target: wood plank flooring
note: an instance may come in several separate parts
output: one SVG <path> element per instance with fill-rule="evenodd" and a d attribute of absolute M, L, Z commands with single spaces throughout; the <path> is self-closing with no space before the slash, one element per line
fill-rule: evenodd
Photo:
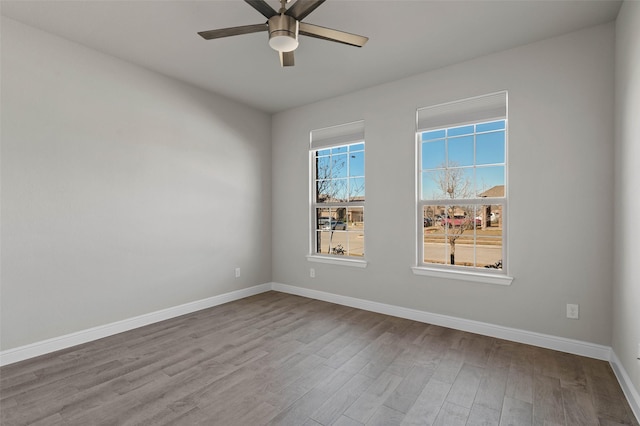
<path fill-rule="evenodd" d="M 638 425 L 607 362 L 586 358 L 276 292 L 269 292 L 0 368 L 0 422 L 3 426 L 24 425 L 314 425 L 468 425 L 607 425 Z"/>

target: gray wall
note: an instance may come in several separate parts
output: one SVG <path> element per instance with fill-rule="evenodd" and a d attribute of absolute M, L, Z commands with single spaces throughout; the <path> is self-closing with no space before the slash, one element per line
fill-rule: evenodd
<path fill-rule="evenodd" d="M 631 223 L 635 200 L 631 183 L 640 179 L 631 162 L 638 156 L 631 131 L 637 112 L 637 4 L 623 6 L 618 27 L 618 94 L 630 93 L 618 100 L 617 187 L 615 201 L 627 208 L 614 210 L 613 144 L 614 24 L 603 25 L 277 114 L 273 117 L 4 18 L 2 22 L 2 118 L 1 175 L 2 192 L 1 349 L 4 350 L 261 283 L 272 281 L 607 345 L 611 345 L 612 319 L 614 347 L 638 386 L 638 372 L 633 355 L 640 323 L 631 303 L 638 300 L 633 242 L 639 239 L 611 223 L 612 209 L 617 219 Z M 510 93 L 510 262 L 514 283 L 509 287 L 414 276 L 409 269 L 414 262 L 414 120 L 416 108 L 504 89 Z M 367 269 L 308 263 L 308 130 L 361 119 L 366 119 L 367 151 Z M 580 303 L 580 321 L 564 319 L 565 303 Z M 610 287 L 616 263 L 616 301 Z M 242 278 L 232 278 L 235 266 L 243 267 Z M 309 267 L 316 268 L 316 279 L 309 278 Z M 614 230 L 617 240 L 614 263 Z"/>
<path fill-rule="evenodd" d="M 625 2 L 619 12 L 616 29 L 616 94 L 615 195 L 615 208 L 612 212 L 613 220 L 615 224 L 615 281 L 613 307 L 613 348 L 633 383 L 636 389 L 640 389 L 640 362 L 635 358 L 640 356 L 640 269 L 639 256 L 640 228 L 640 105 L 640 2 Z"/>
<path fill-rule="evenodd" d="M 613 151 L 614 27 L 611 23 L 487 56 L 442 69 L 276 114 L 273 120 L 273 281 L 317 290 L 606 345 L 611 345 L 613 250 Z M 409 270 L 415 261 L 415 194 L 415 108 L 502 90 L 509 90 L 509 143 L 510 189 L 509 244 L 511 272 L 515 279 L 510 287 L 417 276 Z M 309 184 L 308 142 L 310 129 L 365 119 L 367 194 L 365 215 L 367 268 L 360 269 L 308 262 Z M 566 303 L 580 303 L 580 320 L 565 319 Z M 316 269 L 316 279 L 309 278 L 309 267 Z"/>
<path fill-rule="evenodd" d="M 1 175 L 2 181 L 1 346 L 4 350 L 266 282 L 271 280 L 271 169 L 271 116 L 7 19 L 2 18 L 2 128 Z M 235 266 L 242 267 L 242 278 L 234 279 Z"/>

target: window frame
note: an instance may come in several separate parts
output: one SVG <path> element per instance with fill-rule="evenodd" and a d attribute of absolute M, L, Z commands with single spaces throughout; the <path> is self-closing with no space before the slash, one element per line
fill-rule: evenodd
<path fill-rule="evenodd" d="M 418 275 L 503 285 L 510 285 L 513 279 L 509 273 L 510 256 L 508 252 L 509 228 L 509 185 L 508 181 L 509 173 L 508 147 L 509 131 L 508 108 L 508 95 L 507 91 L 502 91 L 485 95 L 464 99 L 424 108 L 418 108 L 416 112 L 415 152 L 416 190 L 415 214 L 416 234 L 416 252 L 415 264 L 411 268 L 414 274 Z M 422 134 L 426 132 L 504 120 L 504 185 L 505 189 L 503 197 L 479 197 L 476 191 L 473 198 L 463 198 L 423 199 L 423 178 L 422 151 L 423 147 Z M 481 267 L 431 263 L 424 261 L 425 248 L 424 243 L 424 206 L 474 206 L 474 210 L 481 206 L 488 205 L 502 205 L 502 269 L 485 268 Z M 486 97 L 504 95 L 504 115 L 492 117 L 471 118 L 467 120 L 452 121 L 449 125 L 442 122 L 433 127 L 421 128 L 421 122 L 420 111 L 429 108 L 436 108 L 444 106 L 447 114 L 455 116 L 455 113 L 451 114 L 451 110 L 455 110 L 456 104 L 480 102 Z M 464 166 L 475 169 L 479 167 L 476 162 L 475 139 L 478 130 L 474 126 L 474 160 L 472 166 Z M 474 260 L 476 251 L 475 214 L 472 219 L 474 224 Z M 454 168 L 446 166 L 442 170 L 450 170 Z"/>
<path fill-rule="evenodd" d="M 366 253 L 366 226 L 360 231 L 353 231 L 348 229 L 348 223 L 343 231 L 330 229 L 329 232 L 344 232 L 348 239 L 349 233 L 359 232 L 363 234 L 363 256 L 355 256 L 347 254 L 318 253 L 317 249 L 318 239 L 317 208 L 337 209 L 342 208 L 346 209 L 357 208 L 362 209 L 363 225 L 367 221 L 364 217 L 366 209 L 365 200 L 350 200 L 347 193 L 347 200 L 321 202 L 317 201 L 316 172 L 316 160 L 318 151 L 347 147 L 347 165 L 346 180 L 357 178 L 362 178 L 365 183 L 365 195 L 366 193 L 366 142 L 364 136 L 364 121 L 358 121 L 341 125 L 315 130 L 310 133 L 309 166 L 309 250 L 307 257 L 307 261 L 363 268 L 367 266 Z M 349 148 L 355 145 L 363 145 L 362 151 L 356 151 L 362 153 L 363 159 L 363 175 L 355 177 L 350 176 L 350 167 L 351 157 Z M 321 133 L 325 139 L 314 145 L 314 132 Z M 353 127 L 361 127 L 359 132 L 353 133 Z"/>

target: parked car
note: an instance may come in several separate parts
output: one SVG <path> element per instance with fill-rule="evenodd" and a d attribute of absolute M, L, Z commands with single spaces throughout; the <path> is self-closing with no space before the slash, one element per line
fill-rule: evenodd
<path fill-rule="evenodd" d="M 453 227 L 462 227 L 460 226 L 472 227 L 473 223 L 472 219 L 466 216 L 459 215 L 455 215 L 453 218 L 449 217 L 443 218 L 441 222 L 441 226 L 446 226 L 450 228 Z M 481 218 L 479 222 L 477 217 L 475 220 L 476 225 L 481 225 Z"/>
<path fill-rule="evenodd" d="M 346 230 L 347 224 L 346 226 L 346 222 L 340 221 L 332 221 L 331 224 L 332 229 L 335 230 Z"/>
<path fill-rule="evenodd" d="M 347 226 L 345 222 L 333 219 L 329 220 L 331 221 L 326 221 L 321 227 L 322 230 L 346 230 L 346 226 Z"/>

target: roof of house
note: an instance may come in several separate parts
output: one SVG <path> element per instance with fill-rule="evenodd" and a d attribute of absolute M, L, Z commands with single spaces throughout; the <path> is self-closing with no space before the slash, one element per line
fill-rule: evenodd
<path fill-rule="evenodd" d="M 491 188 L 490 189 L 479 194 L 479 197 L 504 197 L 505 190 L 505 186 L 503 185 L 498 185 Z"/>

